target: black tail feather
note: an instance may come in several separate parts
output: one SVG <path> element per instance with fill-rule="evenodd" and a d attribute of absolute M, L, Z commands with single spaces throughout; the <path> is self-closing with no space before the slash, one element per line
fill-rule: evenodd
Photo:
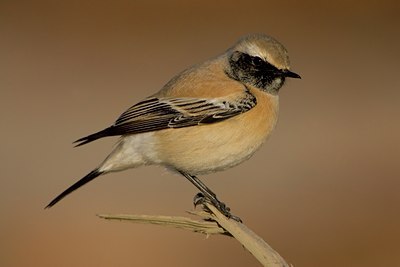
<path fill-rule="evenodd" d="M 83 145 L 91 142 L 104 137 L 116 135 L 116 133 L 113 133 L 112 128 L 113 127 L 109 127 L 105 129 L 93 134 L 87 136 L 79 139 L 73 142 L 75 145 L 76 143 L 75 147 L 81 146 Z"/>
<path fill-rule="evenodd" d="M 97 177 L 103 173 L 97 169 L 95 169 L 84 177 L 68 188 L 54 199 L 44 208 L 46 209 L 51 207 L 54 205 L 66 196 L 75 190 L 89 182 Z"/>

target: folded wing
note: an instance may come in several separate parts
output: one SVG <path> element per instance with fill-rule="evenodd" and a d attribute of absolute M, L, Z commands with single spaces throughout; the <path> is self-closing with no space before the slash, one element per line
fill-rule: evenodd
<path fill-rule="evenodd" d="M 120 116 L 113 125 L 101 131 L 75 141 L 77 147 L 106 136 L 111 136 L 142 133 L 166 129 L 187 127 L 218 122 L 248 111 L 256 105 L 256 98 L 247 90 L 241 94 L 222 99 L 175 98 L 158 98 L 154 97 L 146 99 L 131 107 Z"/>

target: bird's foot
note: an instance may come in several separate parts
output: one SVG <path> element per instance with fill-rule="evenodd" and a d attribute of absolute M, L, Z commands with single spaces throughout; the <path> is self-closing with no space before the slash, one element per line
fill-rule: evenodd
<path fill-rule="evenodd" d="M 216 208 L 224 215 L 228 218 L 236 221 L 242 223 L 242 221 L 239 217 L 234 215 L 230 213 L 230 208 L 224 203 L 220 201 L 215 197 L 216 198 L 210 198 L 206 197 L 203 193 L 199 192 L 195 196 L 193 200 L 193 203 L 195 207 L 202 204 L 209 203 L 213 205 Z"/>

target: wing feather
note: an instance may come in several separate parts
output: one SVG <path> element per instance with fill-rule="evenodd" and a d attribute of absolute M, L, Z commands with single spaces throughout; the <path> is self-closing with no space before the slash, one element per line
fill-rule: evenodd
<path fill-rule="evenodd" d="M 256 97 L 246 90 L 242 94 L 229 100 L 225 99 L 209 99 L 187 98 L 158 98 L 154 97 L 146 99 L 131 107 L 120 116 L 113 125 L 99 132 L 82 138 L 76 141 L 78 146 L 91 142 L 102 137 L 120 135 L 141 133 L 161 130 L 165 129 L 189 127 L 197 125 L 215 123 L 243 113 L 253 108 L 256 104 Z"/>

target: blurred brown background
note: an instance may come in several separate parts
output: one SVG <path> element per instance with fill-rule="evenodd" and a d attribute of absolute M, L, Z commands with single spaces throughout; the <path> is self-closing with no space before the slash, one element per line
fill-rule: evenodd
<path fill-rule="evenodd" d="M 281 111 L 279 124 L 273 136 L 251 160 L 231 170 L 202 177 L 247 225 L 269 242 L 287 261 L 297 266 L 372 266 L 400 266 L 400 82 L 399 78 L 400 40 L 400 5 L 394 1 L 331 1 L 326 3 L 306 1 L 191 1 L 148 2 L 138 1 L 0 1 L 0 106 L 1 132 L 0 169 L 0 266 L 258 266 L 257 261 L 236 242 L 226 237 L 209 237 L 174 229 L 105 221 L 97 218 L 95 213 L 118 213 L 183 215 L 192 208 L 191 201 L 197 190 L 183 178 L 156 167 L 147 167 L 104 176 L 77 191 L 49 211 L 42 209 L 52 198 L 92 169 L 107 155 L 117 138 L 110 138 L 79 148 L 73 149 L 72 141 L 109 125 L 129 106 L 160 89 L 173 75 L 187 67 L 221 53 L 245 33 L 266 32 L 282 42 L 289 50 L 293 70 L 302 75 L 303 80 L 290 80 L 281 91 Z"/>

